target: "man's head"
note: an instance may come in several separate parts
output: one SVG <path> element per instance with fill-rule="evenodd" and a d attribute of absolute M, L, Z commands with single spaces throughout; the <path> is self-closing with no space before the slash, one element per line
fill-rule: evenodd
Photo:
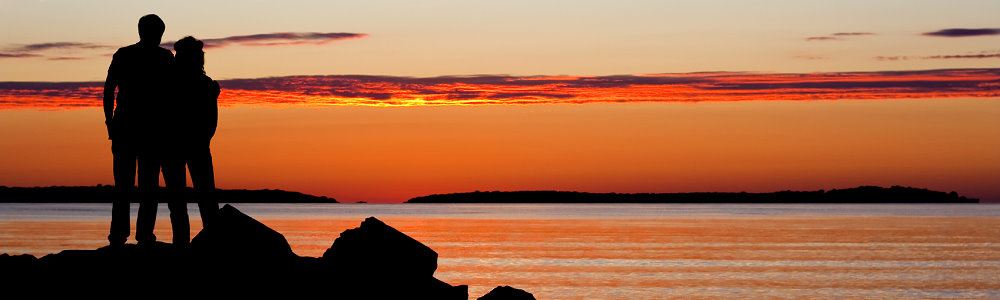
<path fill-rule="evenodd" d="M 138 25 L 138 29 L 141 42 L 159 45 L 160 41 L 161 41 L 162 35 L 165 29 L 165 25 L 161 19 L 155 14 L 149 14 L 140 18 Z"/>

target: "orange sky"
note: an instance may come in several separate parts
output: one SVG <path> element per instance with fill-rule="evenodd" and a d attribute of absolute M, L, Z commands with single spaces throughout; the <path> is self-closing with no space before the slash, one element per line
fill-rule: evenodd
<path fill-rule="evenodd" d="M 213 144 L 218 185 L 223 188 L 278 188 L 334 197 L 340 201 L 397 202 L 426 194 L 488 190 L 571 190 L 601 192 L 771 191 L 789 189 L 824 189 L 871 185 L 902 185 L 957 192 L 987 200 L 1000 200 L 995 184 L 1000 181 L 1000 103 L 994 99 L 933 99 L 882 101 L 774 101 L 557 105 L 404 107 L 363 107 L 237 106 L 220 111 L 220 127 Z M 14 109 L 0 111 L 0 140 L 6 141 L 0 151 L 0 182 L 11 186 L 112 184 L 111 155 L 98 108 L 69 110 Z"/>
<path fill-rule="evenodd" d="M 166 22 L 165 44 L 190 34 L 207 42 L 205 71 L 222 84 L 220 127 L 213 148 L 221 188 L 278 188 L 334 197 L 342 201 L 398 202 L 420 195 L 478 190 L 554 189 L 604 192 L 769 191 L 788 189 L 825 189 L 863 185 L 899 185 L 929 188 L 1000 201 L 1000 125 L 1000 28 L 996 16 L 1000 2 L 993 0 L 924 1 L 919 3 L 774 0 L 765 5 L 752 1 L 543 1 L 332 1 L 298 0 L 232 3 L 188 0 L 122 5 L 117 1 L 0 1 L 0 28 L 0 49 L 0 186 L 111 184 L 111 155 L 99 107 L 102 84 L 114 49 L 137 42 L 136 22 L 140 16 L 154 12 Z"/>

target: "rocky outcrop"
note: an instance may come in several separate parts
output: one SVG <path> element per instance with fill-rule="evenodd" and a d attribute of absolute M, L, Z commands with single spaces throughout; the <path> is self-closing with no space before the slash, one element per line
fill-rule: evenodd
<path fill-rule="evenodd" d="M 291 262 L 297 258 L 284 236 L 256 220 L 244 214 L 228 204 L 219 210 L 218 226 L 211 228 L 206 228 L 193 238 L 191 244 L 192 250 L 202 256 L 209 256 L 219 261 L 232 262 L 249 262 L 274 264 Z"/>
<path fill-rule="evenodd" d="M 231 298 L 247 296 L 278 295 L 287 298 L 321 295 L 333 299 L 468 299 L 468 287 L 464 285 L 454 286 L 434 278 L 438 256 L 433 250 L 373 217 L 365 219 L 360 227 L 343 232 L 321 258 L 294 255 L 284 236 L 228 205 L 221 209 L 218 227 L 204 230 L 196 236 L 189 249 L 178 249 L 169 244 L 159 242 L 142 246 L 130 244 L 118 247 L 106 247 L 94 250 L 68 250 L 38 258 L 28 255 L 0 255 L 0 271 L 8 280 L 2 283 L 8 293 L 27 292 L 31 295 L 58 296 L 99 296 L 131 294 L 142 295 L 214 296 Z"/>
<path fill-rule="evenodd" d="M 379 278 L 392 277 L 421 277 L 432 276 L 437 267 L 437 253 L 433 250 L 412 238 L 387 225 L 374 217 L 369 217 L 363 221 L 359 227 L 342 232 L 329 249 L 321 257 L 337 269 L 346 271 L 361 276 L 371 276 Z"/>
<path fill-rule="evenodd" d="M 364 296 L 387 299 L 467 299 L 468 295 L 467 286 L 453 287 L 433 277 L 437 264 L 437 253 L 428 247 L 373 217 L 369 217 L 357 228 L 344 230 L 322 257 L 322 261 L 332 269 L 351 275 L 343 281 L 353 286 L 365 286 L 371 291 Z"/>
<path fill-rule="evenodd" d="M 520 289 L 515 288 L 508 286 L 498 286 L 492 290 L 484 296 L 477 298 L 477 300 L 535 300 L 534 296 L 530 293 Z"/>

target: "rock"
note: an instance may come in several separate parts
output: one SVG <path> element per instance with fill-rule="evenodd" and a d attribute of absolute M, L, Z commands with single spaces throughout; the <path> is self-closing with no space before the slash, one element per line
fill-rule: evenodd
<path fill-rule="evenodd" d="M 284 236 L 227 204 L 219 212 L 216 227 L 203 229 L 192 241 L 191 246 L 192 250 L 207 257 L 235 262 L 274 263 L 286 263 L 294 260 L 298 257 L 292 250 Z"/>
<path fill-rule="evenodd" d="M 477 300 L 535 300 L 534 296 L 530 293 L 520 289 L 514 288 L 510 286 L 498 286 L 492 290 L 484 296 L 477 298 Z"/>
<path fill-rule="evenodd" d="M 36 263 L 39 260 L 34 256 L 27 254 L 16 255 L 2 254 L 0 257 L 0 266 L 9 269 L 17 269 L 29 267 L 33 267 Z"/>
<path fill-rule="evenodd" d="M 387 225 L 374 217 L 369 217 L 363 221 L 359 227 L 342 232 L 329 249 L 323 254 L 322 258 L 339 270 L 361 276 L 371 276 L 380 280 L 386 279 L 431 278 L 437 267 L 437 253 L 433 250 L 412 238 Z"/>
<path fill-rule="evenodd" d="M 364 291 L 347 298 L 370 299 L 468 299 L 468 285 L 452 286 L 433 277 L 437 264 L 437 253 L 428 247 L 373 217 L 369 217 L 357 228 L 344 230 L 321 258 L 336 272 L 351 275 L 340 280 L 355 291 Z"/>
<path fill-rule="evenodd" d="M 374 218 L 368 218 L 357 228 L 344 231 L 322 258 L 300 257 L 294 254 L 282 235 L 227 204 L 221 209 L 217 227 L 205 229 L 194 238 L 190 248 L 179 248 L 160 242 L 142 245 L 128 244 L 91 250 L 68 250 L 38 258 L 28 255 L 0 255 L 0 273 L 15 278 L 4 282 L 5 292 L 11 294 L 26 293 L 44 298 L 109 295 L 113 289 L 114 294 L 146 294 L 155 289 L 182 297 L 206 298 L 210 297 L 247 298 L 274 295 L 295 299 L 323 294 L 338 299 L 468 299 L 468 285 L 454 286 L 432 277 L 437 265 L 437 254 L 428 247 Z"/>

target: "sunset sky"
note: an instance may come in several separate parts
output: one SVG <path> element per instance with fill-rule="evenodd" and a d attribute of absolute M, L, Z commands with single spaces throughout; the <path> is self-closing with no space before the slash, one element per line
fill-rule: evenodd
<path fill-rule="evenodd" d="M 206 72 L 222 85 L 219 132 L 213 142 L 217 181 L 220 188 L 277 188 L 333 197 L 344 202 L 399 202 L 421 195 L 479 190 L 571 190 L 597 192 L 765 191 L 903 185 L 950 192 L 1000 202 L 1000 42 L 999 1 L 216 1 L 176 1 L 154 4 L 125 1 L 0 1 L 0 186 L 31 186 L 112 184 L 111 155 L 100 107 L 101 87 L 114 49 L 137 42 L 136 22 L 143 15 L 156 12 L 165 22 L 164 46 L 188 34 L 206 41 Z"/>

